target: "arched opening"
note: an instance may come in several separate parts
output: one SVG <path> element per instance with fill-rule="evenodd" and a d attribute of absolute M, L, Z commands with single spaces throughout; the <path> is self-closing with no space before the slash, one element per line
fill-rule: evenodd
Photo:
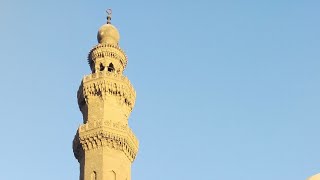
<path fill-rule="evenodd" d="M 102 71 L 106 68 L 105 67 L 101 62 L 100 64 L 100 71 Z"/>
<path fill-rule="evenodd" d="M 91 175 L 91 180 L 97 180 L 97 176 L 95 171 L 93 171 Z"/>
<path fill-rule="evenodd" d="M 110 72 L 114 72 L 115 68 L 114 70 L 114 66 L 111 62 L 108 67 L 108 71 Z"/>
<path fill-rule="evenodd" d="M 115 172 L 111 170 L 111 171 L 106 172 L 106 179 L 111 180 L 116 180 L 116 173 Z"/>

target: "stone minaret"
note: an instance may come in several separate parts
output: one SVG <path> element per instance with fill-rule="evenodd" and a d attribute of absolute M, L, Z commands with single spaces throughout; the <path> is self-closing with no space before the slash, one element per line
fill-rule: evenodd
<path fill-rule="evenodd" d="M 127 64 L 127 58 L 124 52 L 119 46 L 119 33 L 116 27 L 111 24 L 111 10 L 109 10 L 106 24 L 102 25 L 98 32 L 97 38 L 99 43 L 91 49 L 88 56 L 88 60 L 92 73 L 83 78 L 77 94 L 79 107 L 83 115 L 83 123 L 78 129 L 73 142 L 73 151 L 75 156 L 80 164 L 80 180 L 131 180 L 131 165 L 135 158 L 138 151 L 138 141 L 128 125 L 128 119 L 135 103 L 136 93 L 128 78 L 122 74 Z"/>

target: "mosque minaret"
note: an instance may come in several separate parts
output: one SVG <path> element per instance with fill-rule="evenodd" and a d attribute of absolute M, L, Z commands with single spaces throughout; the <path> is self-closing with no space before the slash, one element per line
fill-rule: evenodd
<path fill-rule="evenodd" d="M 111 10 L 108 11 L 107 23 L 101 26 L 97 34 L 98 44 L 91 49 L 88 56 L 88 60 L 92 73 L 83 78 L 77 94 L 78 102 L 80 110 L 83 116 L 83 122 L 78 129 L 73 142 L 73 151 L 76 158 L 80 164 L 80 180 L 131 180 L 131 165 L 137 155 L 139 144 L 137 139 L 131 130 L 128 124 L 128 119 L 133 109 L 135 103 L 136 93 L 128 78 L 122 74 L 127 64 L 127 57 L 125 53 L 119 46 L 120 35 L 116 27 L 111 24 Z"/>

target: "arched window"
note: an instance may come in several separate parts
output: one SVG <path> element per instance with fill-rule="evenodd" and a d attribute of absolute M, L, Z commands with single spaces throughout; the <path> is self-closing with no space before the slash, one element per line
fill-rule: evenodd
<path fill-rule="evenodd" d="M 108 71 L 110 72 L 114 72 L 115 68 L 114 70 L 114 66 L 111 62 L 108 67 Z"/>
<path fill-rule="evenodd" d="M 105 68 L 103 64 L 101 62 L 100 64 L 100 71 L 103 71 Z"/>

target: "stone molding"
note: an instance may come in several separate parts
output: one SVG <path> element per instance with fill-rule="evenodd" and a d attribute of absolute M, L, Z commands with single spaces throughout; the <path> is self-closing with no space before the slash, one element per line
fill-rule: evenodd
<path fill-rule="evenodd" d="M 136 92 L 130 82 L 125 76 L 118 74 L 106 71 L 101 71 L 101 72 L 90 74 L 83 78 L 82 84 L 79 88 L 78 93 L 78 101 L 80 108 L 83 103 L 83 98 L 87 103 L 89 98 L 92 96 L 99 96 L 103 99 L 106 99 L 110 95 L 118 97 L 119 104 L 124 104 L 129 108 L 131 112 L 135 104 Z"/>
<path fill-rule="evenodd" d="M 96 59 L 101 58 L 108 57 L 116 59 L 120 61 L 124 69 L 126 67 L 127 63 L 127 57 L 125 53 L 118 45 L 103 43 L 97 45 L 91 49 L 88 55 L 88 62 L 91 68 Z"/>
<path fill-rule="evenodd" d="M 110 131 L 116 131 L 120 134 L 124 136 L 128 136 L 133 143 L 135 149 L 138 149 L 139 143 L 136 137 L 130 127 L 126 124 L 120 122 L 104 121 L 100 120 L 98 121 L 88 122 L 88 123 L 80 125 L 78 129 L 80 134 L 87 135 L 85 134 L 90 134 L 92 130 L 95 130 L 99 128 L 109 128 Z"/>
<path fill-rule="evenodd" d="M 133 162 L 137 154 L 139 146 L 139 143 L 132 131 L 127 125 L 119 123 L 114 123 L 110 121 L 96 121 L 94 122 L 89 122 L 80 126 L 76 135 L 73 143 L 74 143 L 73 147 L 75 156 L 78 160 L 82 157 L 84 152 L 104 147 L 108 147 L 117 150 L 123 151 L 130 161 Z"/>

